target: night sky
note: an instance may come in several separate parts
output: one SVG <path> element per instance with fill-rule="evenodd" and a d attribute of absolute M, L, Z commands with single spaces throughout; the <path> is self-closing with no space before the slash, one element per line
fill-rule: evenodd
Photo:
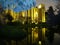
<path fill-rule="evenodd" d="M 2 5 L 3 9 L 8 9 L 12 10 L 16 12 L 19 12 L 23 10 L 27 10 L 30 9 L 30 8 L 35 6 L 36 4 L 36 0 L 17 0 L 19 1 L 15 0 L 0 0 L 0 5 Z"/>
<path fill-rule="evenodd" d="M 49 6 L 53 6 L 55 9 L 55 5 L 56 5 L 58 1 L 56 0 L 17 0 L 19 1 L 15 0 L 0 0 L 0 4 L 2 5 L 4 9 L 8 8 L 8 4 L 9 5 L 9 9 L 11 9 L 15 11 L 15 12 L 19 12 L 23 10 L 27 10 L 30 9 L 30 8 L 35 6 L 36 5 L 37 6 L 42 3 L 45 4 L 46 9 L 48 9 Z M 14 7 L 13 8 L 13 6 L 14 6 Z"/>
<path fill-rule="evenodd" d="M 57 0 L 37 0 L 37 4 L 35 5 L 38 5 L 42 3 L 45 4 L 46 9 L 48 9 L 49 6 L 53 6 L 55 8 L 56 3 L 57 5 Z"/>

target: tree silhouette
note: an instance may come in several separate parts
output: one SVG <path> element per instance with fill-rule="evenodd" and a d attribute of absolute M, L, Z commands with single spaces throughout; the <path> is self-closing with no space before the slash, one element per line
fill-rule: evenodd
<path fill-rule="evenodd" d="M 51 5 L 48 10 L 45 14 L 47 15 L 47 23 L 48 27 L 47 25 L 48 31 L 48 40 L 51 42 L 53 42 L 54 36 L 54 31 L 53 27 L 55 24 L 54 25 L 55 20 L 53 19 L 55 19 L 53 7 Z"/>
<path fill-rule="evenodd" d="M 6 15 L 7 20 L 8 18 L 9 23 L 11 23 L 13 19 L 13 18 L 10 13 L 9 11 Z"/>
<path fill-rule="evenodd" d="M 50 26 L 56 25 L 55 24 L 55 18 L 54 11 L 52 6 L 50 6 L 47 12 L 48 13 L 47 18 L 48 18 L 47 21 Z"/>
<path fill-rule="evenodd" d="M 4 10 L 0 4 L 0 14 L 3 14 Z"/>
<path fill-rule="evenodd" d="M 58 11 L 56 12 L 58 13 L 56 19 L 57 19 L 57 23 L 58 27 L 57 26 L 57 30 L 60 34 L 60 0 L 57 0 L 57 2 L 56 7 Z"/>

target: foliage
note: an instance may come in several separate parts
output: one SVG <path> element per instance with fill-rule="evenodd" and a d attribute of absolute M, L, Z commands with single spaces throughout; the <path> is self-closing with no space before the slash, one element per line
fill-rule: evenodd
<path fill-rule="evenodd" d="M 6 19 L 7 18 L 9 22 L 12 22 L 13 18 L 10 14 L 11 13 L 7 13 L 6 15 Z"/>

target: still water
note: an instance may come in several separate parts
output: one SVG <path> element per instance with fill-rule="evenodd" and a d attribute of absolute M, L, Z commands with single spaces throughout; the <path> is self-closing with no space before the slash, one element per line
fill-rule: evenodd
<path fill-rule="evenodd" d="M 18 30 L 17 31 L 14 27 L 14 30 L 13 27 L 11 31 L 10 29 L 4 30 L 5 29 L 0 30 L 0 44 L 3 45 L 48 45 L 52 43 L 53 43 L 54 37 L 54 31 L 51 29 L 48 30 L 47 28 L 43 28 L 39 27 L 35 26 L 37 27 L 20 27 L 22 28 L 18 27 L 17 26 Z M 5 28 L 6 28 L 6 27 L 5 26 Z"/>

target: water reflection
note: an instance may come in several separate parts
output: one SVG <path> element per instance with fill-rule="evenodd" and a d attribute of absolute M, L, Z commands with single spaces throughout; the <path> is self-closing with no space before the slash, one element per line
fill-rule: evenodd
<path fill-rule="evenodd" d="M 28 37 L 30 42 L 29 41 L 30 45 L 41 45 L 45 44 L 45 34 L 46 28 L 35 27 L 33 28 L 27 28 L 29 29 L 28 32 L 30 32 L 30 37 Z"/>
<path fill-rule="evenodd" d="M 30 33 L 30 39 L 29 37 L 30 41 L 29 39 L 30 43 L 29 41 L 30 45 L 46 45 L 48 43 L 53 43 L 54 37 L 54 29 L 52 28 L 45 28 L 39 27 L 35 27 L 33 28 L 28 28 Z"/>
<path fill-rule="evenodd" d="M 47 38 L 51 44 L 52 43 L 53 43 L 54 38 L 54 34 L 55 32 L 54 28 L 50 27 L 49 27 L 46 33 Z"/>
<path fill-rule="evenodd" d="M 2 45 L 6 45 L 4 44 L 9 45 L 45 45 L 46 43 L 46 37 L 49 42 L 53 42 L 54 36 L 54 32 L 52 28 L 46 29 L 48 28 L 36 27 L 31 28 L 33 27 L 21 27 L 23 28 L 18 27 L 17 26 L 18 30 L 15 29 L 11 30 L 6 29 L 8 30 L 1 29 L 3 30 L 0 30 L 1 33 L 0 34 L 1 35 L 0 40 L 0 44 Z M 6 27 L 5 26 L 5 28 L 6 28 Z"/>

